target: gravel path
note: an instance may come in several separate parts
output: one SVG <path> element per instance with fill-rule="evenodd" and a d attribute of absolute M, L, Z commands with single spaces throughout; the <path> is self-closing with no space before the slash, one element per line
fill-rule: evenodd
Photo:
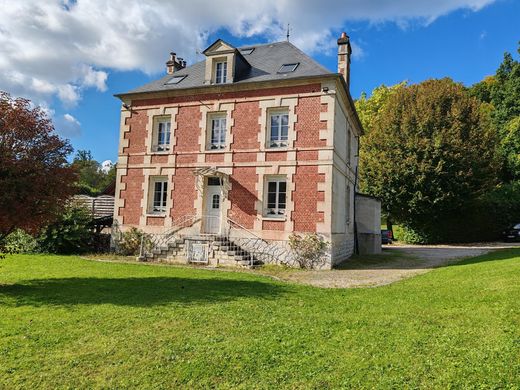
<path fill-rule="evenodd" d="M 341 268 L 327 271 L 287 271 L 273 276 L 289 281 L 312 285 L 317 287 L 334 288 L 374 287 L 388 284 L 424 273 L 438 267 L 459 261 L 464 258 L 482 255 L 497 249 L 516 247 L 520 247 L 519 244 L 487 243 L 462 246 L 399 246 L 393 245 L 384 247 L 383 254 L 372 256 L 366 261 L 347 261 Z"/>

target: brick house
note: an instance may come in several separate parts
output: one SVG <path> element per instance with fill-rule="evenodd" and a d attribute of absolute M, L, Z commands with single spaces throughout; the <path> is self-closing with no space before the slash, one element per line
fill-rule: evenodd
<path fill-rule="evenodd" d="M 234 249 L 261 240 L 265 248 L 272 243 L 283 244 L 293 232 L 316 232 L 331 243 L 327 268 L 346 259 L 354 252 L 354 196 L 356 183 L 358 139 L 363 132 L 349 90 L 350 57 L 351 49 L 348 36 L 344 33 L 338 40 L 338 73 L 331 73 L 289 42 L 284 42 L 236 48 L 219 39 L 204 51 L 204 60 L 189 66 L 173 52 L 167 64 L 167 74 L 160 79 L 126 93 L 117 95 L 122 101 L 119 154 L 117 168 L 115 220 L 122 230 L 137 227 L 158 237 L 183 236 L 182 243 L 173 248 L 172 242 L 162 248 L 162 256 L 181 261 L 203 257 L 206 261 L 215 262 L 215 238 L 225 235 L 229 241 L 236 236 Z M 187 253 L 190 245 L 198 250 Z M 232 242 L 219 244 L 232 248 Z M 230 260 L 225 255 L 216 261 Z"/>

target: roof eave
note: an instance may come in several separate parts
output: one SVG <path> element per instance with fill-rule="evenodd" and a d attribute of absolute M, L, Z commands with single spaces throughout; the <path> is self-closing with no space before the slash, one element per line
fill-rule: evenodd
<path fill-rule="evenodd" d="M 328 79 L 335 78 L 338 74 L 331 73 L 327 74 L 308 76 L 309 75 L 278 80 L 266 80 L 246 82 L 223 84 L 215 84 L 201 85 L 196 87 L 180 88 L 175 88 L 164 90 L 160 90 L 137 92 L 133 92 L 114 94 L 113 96 L 122 100 L 125 98 L 142 97 L 143 95 L 158 94 L 164 94 L 168 97 L 175 95 L 178 92 L 198 89 L 209 89 L 213 88 L 218 90 L 227 89 L 231 90 L 237 86 L 252 86 L 268 84 L 278 81 L 297 81 L 321 79 Z"/>

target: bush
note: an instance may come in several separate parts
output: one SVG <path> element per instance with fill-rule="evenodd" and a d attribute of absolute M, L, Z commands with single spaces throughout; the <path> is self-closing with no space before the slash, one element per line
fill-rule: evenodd
<path fill-rule="evenodd" d="M 130 230 L 123 232 L 117 246 L 117 252 L 122 255 L 128 256 L 139 255 L 142 238 L 147 236 L 144 232 L 134 227 L 133 226 Z"/>
<path fill-rule="evenodd" d="M 296 255 L 295 260 L 299 267 L 305 269 L 310 269 L 319 268 L 319 266 L 323 265 L 325 261 L 325 252 L 329 245 L 330 244 L 320 236 L 314 233 L 305 235 L 293 234 L 289 237 L 289 245 Z"/>
<path fill-rule="evenodd" d="M 56 222 L 44 228 L 40 233 L 38 240 L 42 252 L 65 254 L 88 252 L 93 235 L 91 223 L 91 216 L 88 210 L 80 206 L 70 204 L 66 206 L 62 215 L 60 215 Z"/>
<path fill-rule="evenodd" d="M 455 243 L 499 240 L 503 229 L 514 223 L 520 223 L 520 181 L 507 184 L 501 184 L 478 199 L 468 203 L 464 209 L 450 215 L 441 216 L 430 224 L 423 224 L 422 229 L 404 224 L 396 233 L 396 237 L 404 242 L 417 244 L 432 243 Z"/>
<path fill-rule="evenodd" d="M 21 229 L 17 229 L 6 237 L 2 244 L 2 249 L 7 253 L 35 253 L 38 249 L 38 244 L 36 239 Z"/>

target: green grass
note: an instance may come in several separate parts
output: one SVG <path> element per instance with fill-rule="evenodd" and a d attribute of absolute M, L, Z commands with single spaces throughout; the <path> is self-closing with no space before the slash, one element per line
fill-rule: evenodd
<path fill-rule="evenodd" d="M 229 388 L 520 388 L 520 251 L 508 250 L 470 260 L 387 286 L 368 289 L 330 290 L 283 283 L 249 273 L 219 272 L 199 269 L 90 261 L 74 257 L 44 256 L 11 256 L 0 262 L 0 388 Z"/>

